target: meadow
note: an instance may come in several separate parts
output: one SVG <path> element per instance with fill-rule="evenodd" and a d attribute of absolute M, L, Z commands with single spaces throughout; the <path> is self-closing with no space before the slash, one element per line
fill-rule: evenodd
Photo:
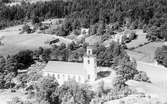
<path fill-rule="evenodd" d="M 4 30 L 1 30 L 0 33 L 0 37 L 3 37 L 2 42 L 5 45 L 1 45 L 0 48 L 0 55 L 9 55 L 18 53 L 19 51 L 28 49 L 33 50 L 38 49 L 40 47 L 48 48 L 52 47 L 48 44 L 46 44 L 47 41 L 58 38 L 61 41 L 58 44 L 64 43 L 67 44 L 71 43 L 71 41 L 72 40 L 68 39 L 54 35 L 45 34 L 34 32 L 36 33 L 28 34 L 26 33 L 20 34 L 20 29 L 22 29 L 22 25 L 19 26 L 11 27 Z"/>

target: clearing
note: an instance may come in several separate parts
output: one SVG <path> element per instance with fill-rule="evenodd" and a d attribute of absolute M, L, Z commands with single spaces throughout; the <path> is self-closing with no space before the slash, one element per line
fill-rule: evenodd
<path fill-rule="evenodd" d="M 146 72 L 152 83 L 160 87 L 161 88 L 167 88 L 167 68 L 166 68 L 163 66 L 152 63 L 147 63 L 138 61 L 137 64 L 137 69 L 142 71 Z"/>
<path fill-rule="evenodd" d="M 154 61 L 155 52 L 157 48 L 162 46 L 163 44 L 164 46 L 164 42 L 152 42 L 150 43 L 145 45 L 141 47 L 135 49 L 131 51 L 132 50 L 127 50 L 128 55 L 129 55 L 138 61 L 142 61 L 145 62 L 153 63 Z"/>
<path fill-rule="evenodd" d="M 128 48 L 136 47 L 144 43 L 147 43 L 148 41 L 146 38 L 147 33 L 144 33 L 142 29 L 134 29 L 136 30 L 132 30 L 137 34 L 137 39 L 133 40 L 129 43 L 126 44 Z"/>
<path fill-rule="evenodd" d="M 40 47 L 48 48 L 51 46 L 45 43 L 49 40 L 52 40 L 54 38 L 58 39 L 61 41 L 57 43 L 59 44 L 62 43 L 68 44 L 72 42 L 71 40 L 63 37 L 56 36 L 56 35 L 45 34 L 34 32 L 36 33 L 29 34 L 23 33 L 25 34 L 18 34 L 20 33 L 19 29 L 22 29 L 22 25 L 18 25 L 20 26 L 16 26 L 4 29 L 5 30 L 0 30 L 0 37 L 3 37 L 2 42 L 5 45 L 1 45 L 0 48 L 0 55 L 16 54 L 18 52 L 22 50 L 28 49 L 32 50 L 36 49 Z"/>

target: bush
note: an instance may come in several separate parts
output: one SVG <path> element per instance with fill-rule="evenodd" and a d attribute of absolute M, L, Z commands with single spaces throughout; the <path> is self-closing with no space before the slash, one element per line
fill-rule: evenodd
<path fill-rule="evenodd" d="M 98 72 L 97 75 L 97 79 L 104 78 L 104 77 L 108 77 L 109 76 L 111 72 L 109 71 L 105 71 L 101 72 Z"/>
<path fill-rule="evenodd" d="M 104 34 L 106 35 L 102 35 L 101 40 L 103 42 L 110 38 L 110 35 Z"/>
<path fill-rule="evenodd" d="M 126 35 L 123 35 L 122 38 L 122 42 L 124 43 L 128 43 L 129 40 Z"/>
<path fill-rule="evenodd" d="M 33 17 L 32 20 L 32 24 L 37 24 L 41 22 L 39 18 L 40 17 Z"/>
<path fill-rule="evenodd" d="M 132 32 L 129 37 L 130 40 L 133 40 L 137 38 L 137 36 L 135 32 Z"/>
<path fill-rule="evenodd" d="M 133 22 L 132 23 L 130 27 L 130 29 L 137 29 L 138 27 L 138 21 L 137 20 Z"/>
<path fill-rule="evenodd" d="M 17 91 L 15 89 L 11 89 L 11 92 L 14 93 Z"/>
<path fill-rule="evenodd" d="M 167 67 L 167 56 L 166 49 L 167 51 L 167 46 L 161 46 L 163 47 L 158 47 L 155 52 L 155 59 L 158 63 L 159 64 L 163 65 L 163 66 Z"/>
<path fill-rule="evenodd" d="M 39 26 L 41 27 L 38 29 L 43 30 L 49 29 L 49 26 L 45 25 L 41 25 L 43 26 Z"/>
<path fill-rule="evenodd" d="M 81 31 L 78 29 L 76 29 L 73 31 L 74 35 L 78 35 L 77 36 L 81 34 Z"/>
<path fill-rule="evenodd" d="M 146 33 L 147 33 L 148 29 L 147 25 L 144 25 L 143 28 L 143 32 Z"/>
<path fill-rule="evenodd" d="M 29 25 L 25 24 L 22 28 L 22 33 L 27 32 L 25 33 L 29 33 L 28 34 L 32 32 L 32 30 Z"/>
<path fill-rule="evenodd" d="M 20 52 L 13 56 L 16 61 L 18 66 L 16 66 L 20 69 L 24 69 L 27 68 L 34 63 L 33 56 L 33 52 L 29 50 L 23 50 L 25 51 L 20 51 Z"/>
<path fill-rule="evenodd" d="M 94 94 L 93 91 L 89 90 L 89 87 L 87 85 L 83 85 L 82 83 L 82 85 L 73 80 L 72 80 L 65 82 L 60 88 L 59 93 L 60 91 L 59 95 L 59 99 L 60 97 L 62 101 L 62 104 L 90 104 L 90 102 L 92 99 Z M 71 100 L 73 103 L 70 103 Z M 76 100 L 73 100 L 74 99 Z"/>
<path fill-rule="evenodd" d="M 1 2 L 4 3 L 10 3 L 12 1 L 10 0 L 0 0 L 0 4 Z"/>
<path fill-rule="evenodd" d="M 139 73 L 134 76 L 134 80 L 138 81 L 149 82 L 150 82 L 149 78 L 146 73 L 147 72 L 140 71 Z"/>

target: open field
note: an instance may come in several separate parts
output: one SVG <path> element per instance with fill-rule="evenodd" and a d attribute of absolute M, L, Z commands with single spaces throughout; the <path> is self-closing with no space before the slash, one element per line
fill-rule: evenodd
<path fill-rule="evenodd" d="M 128 48 L 136 47 L 144 43 L 147 43 L 148 41 L 146 38 L 146 34 L 148 33 L 143 33 L 143 30 L 141 29 L 137 29 L 133 31 L 137 34 L 137 39 L 133 40 L 129 43 L 126 44 Z"/>
<path fill-rule="evenodd" d="M 29 49 L 33 50 L 38 48 L 41 47 L 47 48 L 50 47 L 47 43 L 46 45 L 45 42 L 54 38 L 58 38 L 60 40 L 59 44 L 62 43 L 68 44 L 72 42 L 70 41 L 72 40 L 68 39 L 54 35 L 44 34 L 35 33 L 29 34 L 19 34 L 19 29 L 21 29 L 22 25 L 18 25 L 20 26 L 11 27 L 4 30 L 1 30 L 0 33 L 0 37 L 4 37 L 2 41 L 4 45 L 0 46 L 0 55 L 3 55 L 14 54 L 20 51 L 21 50 Z"/>
<path fill-rule="evenodd" d="M 137 69 L 142 71 L 146 72 L 148 76 L 151 80 L 152 83 L 157 85 L 158 86 L 163 88 L 167 88 L 167 68 L 163 67 L 163 66 L 152 63 L 147 63 L 138 61 L 137 64 Z"/>
<path fill-rule="evenodd" d="M 131 51 L 132 50 L 127 50 L 128 55 L 129 55 L 134 58 L 138 61 L 140 61 L 152 63 L 154 62 L 155 50 L 156 52 L 157 47 L 161 47 L 164 43 L 165 42 L 150 42 L 149 44 L 148 42 L 147 38 L 146 40 L 146 34 L 148 33 L 143 33 L 143 30 L 139 29 L 135 29 L 137 30 L 134 30 L 138 36 L 137 39 L 131 41 L 130 43 L 126 44 L 128 48 L 138 47 L 136 48 L 135 49 Z M 145 43 L 148 43 L 148 44 L 146 44 L 142 46 L 139 46 Z"/>
<path fill-rule="evenodd" d="M 154 62 L 155 50 L 156 52 L 157 47 L 162 47 L 160 46 L 164 45 L 164 42 L 152 42 L 148 44 L 141 47 L 135 49 L 131 51 L 129 50 L 127 50 L 128 55 L 129 55 L 134 58 L 138 61 L 140 61 L 152 63 Z"/>
<path fill-rule="evenodd" d="M 166 101 L 167 95 L 167 89 L 166 91 L 167 85 L 167 68 L 163 67 L 165 66 L 157 65 L 154 60 L 155 53 L 155 49 L 156 51 L 157 47 L 161 47 L 164 43 L 165 42 L 153 42 L 151 43 L 150 43 L 141 47 L 137 48 L 132 51 L 130 51 L 128 50 L 127 52 L 129 55 L 137 60 L 137 68 L 138 70 L 146 72 L 152 83 L 153 84 L 139 83 L 138 85 L 136 84 L 132 84 L 135 88 L 142 89 L 146 91 L 147 93 L 154 94 L 159 97 L 160 97 L 161 101 Z"/>

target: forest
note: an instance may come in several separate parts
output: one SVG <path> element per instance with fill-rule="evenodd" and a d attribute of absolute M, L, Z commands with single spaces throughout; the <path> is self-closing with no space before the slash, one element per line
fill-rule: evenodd
<path fill-rule="evenodd" d="M 135 29 L 136 28 L 141 28 L 145 30 L 145 31 L 149 33 L 147 37 L 149 40 L 166 39 L 167 31 L 167 1 L 165 0 L 110 0 L 73 0 L 67 1 L 59 0 L 55 0 L 53 1 L 49 1 L 33 3 L 31 4 L 23 1 L 21 4 L 22 5 L 6 6 L 5 3 L 0 3 L 0 27 L 1 29 L 8 26 L 19 24 L 37 17 L 41 19 L 54 18 L 65 18 L 66 20 L 66 25 L 63 31 L 67 33 L 67 34 L 74 29 L 81 27 L 89 27 L 101 21 L 106 24 L 108 24 L 118 22 L 119 26 L 129 26 Z"/>

